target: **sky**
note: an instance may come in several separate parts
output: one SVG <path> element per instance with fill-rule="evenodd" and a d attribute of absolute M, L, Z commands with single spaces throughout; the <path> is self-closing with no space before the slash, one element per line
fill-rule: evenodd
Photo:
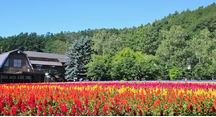
<path fill-rule="evenodd" d="M 192 11 L 200 7 L 201 6 L 206 7 L 216 1 L 214 0 L 0 0 L 0 37 L 6 37 L 16 35 L 18 35 L 22 32 L 28 32 L 29 34 L 34 32 L 40 35 L 49 32 L 56 34 L 62 31 L 71 32 L 76 32 L 87 29 L 99 29 L 104 28 L 108 29 L 113 28 L 119 29 L 137 27 L 143 24 L 143 25 L 154 22 L 155 20 L 159 20 L 167 16 L 171 13 L 172 15 L 177 10 L 180 14 L 184 9 L 185 11 L 188 9 Z"/>

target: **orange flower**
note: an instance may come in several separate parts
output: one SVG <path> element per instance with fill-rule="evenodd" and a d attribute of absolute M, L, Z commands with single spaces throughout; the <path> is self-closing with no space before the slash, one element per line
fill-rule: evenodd
<path fill-rule="evenodd" d="M 201 95 L 199 98 L 199 102 L 202 102 L 203 100 Z"/>
<path fill-rule="evenodd" d="M 200 107 L 198 105 L 196 110 L 199 111 L 200 109 Z"/>
<path fill-rule="evenodd" d="M 189 98 L 186 94 L 184 102 L 185 101 L 189 101 Z"/>

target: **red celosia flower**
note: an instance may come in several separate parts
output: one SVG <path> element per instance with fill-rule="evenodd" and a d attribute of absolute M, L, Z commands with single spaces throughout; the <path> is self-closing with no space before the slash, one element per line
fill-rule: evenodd
<path fill-rule="evenodd" d="M 4 116 L 7 116 L 8 114 L 9 113 L 5 110 L 7 109 L 4 109 Z"/>
<path fill-rule="evenodd" d="M 17 108 L 20 109 L 22 102 L 21 98 L 20 97 L 16 105 Z"/>
<path fill-rule="evenodd" d="M 122 115 L 122 106 L 120 106 L 120 112 Z"/>
<path fill-rule="evenodd" d="M 72 111 L 71 112 L 73 117 L 75 114 L 75 107 L 76 106 L 72 105 Z"/>
<path fill-rule="evenodd" d="M 112 100 L 111 105 L 113 106 L 114 105 Z"/>
<path fill-rule="evenodd" d="M 157 106 L 159 105 L 161 101 L 157 100 L 155 103 L 156 107 Z"/>
<path fill-rule="evenodd" d="M 187 107 L 187 110 L 191 109 L 189 110 L 193 111 L 193 108 L 190 102 L 189 103 Z"/>
<path fill-rule="evenodd" d="M 179 106 L 181 111 L 182 105 L 180 104 Z"/>
<path fill-rule="evenodd" d="M 8 95 L 10 96 L 7 98 L 6 97 L 6 101 L 10 108 L 11 107 L 13 106 L 13 101 L 12 96 Z"/>
<path fill-rule="evenodd" d="M 119 99 L 118 94 L 116 94 L 114 98 L 115 102 L 115 106 L 118 107 L 119 103 L 119 101 L 118 97 Z"/>
<path fill-rule="evenodd" d="M 206 108 L 206 106 L 204 106 L 204 111 Z"/>
<path fill-rule="evenodd" d="M 106 106 L 104 104 L 103 109 L 103 113 L 106 117 Z"/>
<path fill-rule="evenodd" d="M 39 116 L 42 111 L 42 107 L 39 103 L 38 106 L 38 114 Z"/>
<path fill-rule="evenodd" d="M 199 111 L 200 109 L 198 105 L 196 110 Z"/>
<path fill-rule="evenodd" d="M 189 101 L 189 98 L 186 94 L 185 99 L 185 101 Z"/>
<path fill-rule="evenodd" d="M 94 116 L 98 115 L 97 114 L 97 108 L 95 104 L 94 109 Z"/>
<path fill-rule="evenodd" d="M 97 96 L 95 96 L 94 98 L 94 102 L 95 104 L 97 100 Z"/>
<path fill-rule="evenodd" d="M 110 113 L 112 110 L 110 106 L 108 108 Z"/>
<path fill-rule="evenodd" d="M 214 100 L 214 104 L 213 104 L 215 108 L 216 104 L 216 100 Z M 213 97 L 213 99 L 214 99 L 214 98 Z"/>
<path fill-rule="evenodd" d="M 50 106 L 49 113 L 51 116 L 52 114 L 52 108 Z"/>
<path fill-rule="evenodd" d="M 191 105 L 190 101 L 187 107 L 187 110 L 189 110 Z"/>
<path fill-rule="evenodd" d="M 214 107 L 212 105 L 211 110 L 213 112 L 215 112 L 216 111 Z"/>
<path fill-rule="evenodd" d="M 62 107 L 61 103 L 59 103 L 58 108 L 61 109 Z"/>
<path fill-rule="evenodd" d="M 149 106 L 147 99 L 146 101 L 146 105 Z"/>
<path fill-rule="evenodd" d="M 203 101 L 202 96 L 200 96 L 199 101 L 202 102 Z"/>
<path fill-rule="evenodd" d="M 99 99 L 97 102 L 97 107 L 101 106 L 100 105 Z"/>
<path fill-rule="evenodd" d="M 163 99 L 164 101 L 165 99 L 165 95 L 162 95 Z"/>
<path fill-rule="evenodd" d="M 4 107 L 4 102 L 2 101 L 0 101 L 0 108 L 3 109 Z M 2 100 L 3 100 L 3 99 L 2 98 Z"/>
<path fill-rule="evenodd" d="M 47 99 L 45 98 L 43 105 L 44 103 L 44 107 L 46 107 L 47 103 Z"/>
<path fill-rule="evenodd" d="M 129 107 L 127 103 L 126 111 L 129 112 Z"/>
<path fill-rule="evenodd" d="M 191 104 L 190 109 L 192 112 L 193 110 L 193 108 Z"/>
<path fill-rule="evenodd" d="M 139 116 L 142 116 L 142 112 L 143 111 L 139 110 Z"/>
<path fill-rule="evenodd" d="M 146 106 L 145 108 L 146 112 L 148 112 L 148 108 Z"/>
<path fill-rule="evenodd" d="M 63 102 L 63 105 L 60 105 L 61 112 L 62 114 L 66 114 L 67 112 L 67 108 L 65 102 Z"/>
<path fill-rule="evenodd" d="M 13 105 L 10 112 L 10 116 L 16 115 L 17 113 L 16 109 L 15 109 Z"/>
<path fill-rule="evenodd" d="M 22 103 L 21 107 L 21 111 L 25 114 L 25 103 Z"/>
<path fill-rule="evenodd" d="M 44 110 L 43 116 L 46 116 L 46 114 Z"/>
<path fill-rule="evenodd" d="M 160 116 L 163 116 L 163 111 L 161 109 Z"/>
<path fill-rule="evenodd" d="M 85 103 L 86 108 L 88 108 L 88 100 L 86 96 Z"/>

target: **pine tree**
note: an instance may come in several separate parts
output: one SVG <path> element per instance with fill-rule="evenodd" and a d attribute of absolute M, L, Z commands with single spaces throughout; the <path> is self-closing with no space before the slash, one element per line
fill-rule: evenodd
<path fill-rule="evenodd" d="M 66 75 L 65 79 L 69 81 L 82 78 L 86 80 L 87 80 L 87 66 L 86 66 L 89 62 L 91 56 L 91 52 L 90 43 L 91 39 L 88 37 L 82 37 L 78 42 L 77 40 L 73 43 L 72 47 L 68 48 L 71 50 L 67 53 L 67 55 L 69 58 L 66 64 L 65 64 L 66 66 L 65 71 L 66 69 L 65 75 Z"/>

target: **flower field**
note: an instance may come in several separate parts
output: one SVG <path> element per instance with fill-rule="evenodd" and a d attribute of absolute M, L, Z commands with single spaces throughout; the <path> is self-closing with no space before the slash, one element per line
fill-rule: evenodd
<path fill-rule="evenodd" d="M 203 84 L 193 83 L 162 83 L 158 82 L 130 83 L 126 82 L 122 83 L 118 82 L 112 83 L 93 83 L 67 83 L 51 84 L 47 83 L 27 84 L 4 84 L 0 85 L 0 115 L 11 116 L 20 116 L 29 115 L 36 116 L 36 115 L 40 116 L 44 115 L 49 116 L 75 116 L 73 115 L 82 116 L 99 116 L 97 115 L 106 116 L 115 116 L 119 115 L 130 116 L 165 115 L 173 116 L 184 115 L 216 115 L 216 109 L 215 111 L 216 101 L 215 99 L 216 95 L 216 85 L 207 83 Z"/>

